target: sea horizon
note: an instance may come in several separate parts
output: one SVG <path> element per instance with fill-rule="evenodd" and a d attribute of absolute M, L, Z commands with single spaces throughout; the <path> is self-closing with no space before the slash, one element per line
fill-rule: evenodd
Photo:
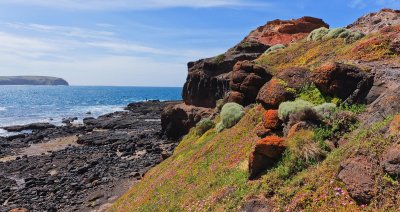
<path fill-rule="evenodd" d="M 3 98 L 0 101 L 0 128 L 5 126 L 20 125 L 43 122 L 47 122 L 57 125 L 62 125 L 62 119 L 78 117 L 77 123 L 81 123 L 84 117 L 97 117 L 106 114 L 118 111 L 122 111 L 129 103 L 151 100 L 169 101 L 170 100 L 181 100 L 181 87 L 155 87 L 133 86 L 79 86 L 75 85 L 69 86 L 59 86 L 5 85 L 0 87 L 0 94 Z M 0 136 L 5 136 L 5 132 L 0 130 Z"/>

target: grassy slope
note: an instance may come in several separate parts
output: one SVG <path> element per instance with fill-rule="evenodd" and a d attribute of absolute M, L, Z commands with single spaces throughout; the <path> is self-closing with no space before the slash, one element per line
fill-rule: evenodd
<path fill-rule="evenodd" d="M 260 121 L 261 113 L 255 109 L 251 109 L 246 115 L 235 127 L 218 134 L 212 129 L 199 138 L 193 132 L 186 136 L 177 148 L 172 156 L 159 165 L 148 172 L 142 182 L 135 186 L 115 204 L 111 211 L 126 211 L 135 208 L 135 211 L 161 211 L 170 210 L 174 211 L 189 210 L 199 210 L 236 207 L 237 203 L 250 191 L 252 186 L 247 183 L 247 172 L 248 156 L 253 146 L 257 140 L 257 137 L 253 131 L 256 124 Z"/>
<path fill-rule="evenodd" d="M 348 144 L 330 152 L 324 161 L 313 165 L 297 173 L 290 172 L 290 164 L 285 163 L 285 158 L 273 169 L 268 171 L 258 180 L 249 182 L 247 171 L 248 157 L 255 143 L 258 139 L 254 131 L 262 116 L 262 111 L 257 107 L 247 112 L 245 116 L 237 126 L 218 134 L 212 129 L 200 138 L 192 133 L 185 137 L 176 150 L 173 156 L 151 170 L 140 183 L 135 186 L 126 194 L 115 203 L 111 211 L 223 211 L 237 209 L 251 196 L 263 196 L 271 200 L 275 207 L 281 210 L 298 211 L 302 209 L 309 211 L 351 211 L 384 209 L 395 211 L 400 204 L 398 198 L 400 187 L 396 181 L 380 172 L 376 173 L 376 189 L 380 190 L 378 196 L 374 198 L 369 206 L 356 205 L 345 190 L 343 184 L 336 177 L 341 162 L 361 152 L 375 158 L 380 158 L 383 150 L 391 144 L 396 142 L 393 137 L 386 137 L 380 129 L 387 125 L 388 121 L 376 123 L 374 128 L 359 129 L 347 135 Z M 399 57 L 389 50 L 387 42 L 388 36 L 374 33 L 352 44 L 347 44 L 342 40 L 338 39 L 316 42 L 301 41 L 290 45 L 286 49 L 265 55 L 259 58 L 258 62 L 265 65 L 269 65 L 277 71 L 282 68 L 294 66 L 302 66 L 312 69 L 328 61 L 340 61 L 350 63 L 355 60 L 371 61 L 382 60 L 400 62 Z M 344 192 L 338 194 L 338 190 L 344 190 Z M 382 41 L 375 42 L 376 38 Z"/>

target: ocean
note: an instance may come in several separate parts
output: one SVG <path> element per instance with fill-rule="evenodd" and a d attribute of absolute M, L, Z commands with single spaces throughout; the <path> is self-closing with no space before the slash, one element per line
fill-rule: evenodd
<path fill-rule="evenodd" d="M 5 126 L 26 124 L 40 122 L 47 122 L 60 125 L 63 118 L 74 117 L 78 117 L 80 122 L 85 117 L 93 117 L 121 110 L 129 103 L 150 100 L 180 100 L 182 88 L 174 87 L 124 87 L 102 86 L 0 86 L 0 128 Z M 0 136 L 6 133 L 0 129 Z"/>

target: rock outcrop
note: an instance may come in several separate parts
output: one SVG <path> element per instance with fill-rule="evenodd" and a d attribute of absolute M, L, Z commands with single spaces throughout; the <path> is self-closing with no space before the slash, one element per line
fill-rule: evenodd
<path fill-rule="evenodd" d="M 253 152 L 250 154 L 249 163 L 249 178 L 250 180 L 254 179 L 261 173 L 269 168 L 273 167 L 273 166 L 281 156 L 286 149 L 285 139 L 275 136 L 267 136 L 266 138 L 262 139 L 257 142 Z"/>
<path fill-rule="evenodd" d="M 162 131 L 168 138 L 177 139 L 188 133 L 191 128 L 195 126 L 197 122 L 198 122 L 203 118 L 209 118 L 213 116 L 214 110 L 209 108 L 197 107 L 191 105 L 187 105 L 184 103 L 179 104 L 167 106 L 162 113 L 161 118 Z"/>
<path fill-rule="evenodd" d="M 365 98 L 373 85 L 373 76 L 355 66 L 339 63 L 329 63 L 321 67 L 314 71 L 311 77 L 313 82 L 322 93 L 329 95 L 338 97 L 344 100 L 348 103 L 365 103 Z"/>
<path fill-rule="evenodd" d="M 228 98 L 228 102 L 234 102 L 238 103 L 242 105 L 247 105 L 255 102 L 256 97 L 261 87 L 268 81 L 272 78 L 272 75 L 266 68 L 249 61 L 241 61 L 236 64 L 233 69 L 231 73 L 230 83 L 230 87 L 232 91 Z"/>
<path fill-rule="evenodd" d="M 366 204 L 370 202 L 374 195 L 375 195 L 376 191 L 374 190 L 375 180 L 373 173 L 372 173 L 375 168 L 373 164 L 366 158 L 362 157 L 355 158 L 349 159 L 341 164 L 341 169 L 338 175 L 339 179 L 341 179 L 345 184 L 346 188 L 353 199 L 360 203 Z"/>
<path fill-rule="evenodd" d="M 186 82 L 183 88 L 182 96 L 186 104 L 202 107 L 215 107 L 216 100 L 224 98 L 226 93 L 230 90 L 230 76 L 234 66 L 237 62 L 247 60 L 254 60 L 267 50 L 271 46 L 277 44 L 286 44 L 304 38 L 310 32 L 315 29 L 322 27 L 330 27 L 320 19 L 309 17 L 304 17 L 299 19 L 286 21 L 278 20 L 269 22 L 265 25 L 260 27 L 252 32 L 236 46 L 230 49 L 225 53 L 215 57 L 188 63 L 188 74 Z M 235 100 L 248 99 L 252 100 L 252 96 L 249 97 L 238 94 L 242 92 L 232 94 L 236 97 Z M 253 96 L 254 91 L 249 93 Z"/>
<path fill-rule="evenodd" d="M 355 22 L 347 27 L 347 28 L 355 31 L 358 30 L 366 34 L 374 32 L 377 32 L 382 29 L 388 26 L 391 26 L 400 25 L 400 10 L 386 9 L 382 9 L 382 10 L 376 13 L 371 13 L 361 17 Z"/>
<path fill-rule="evenodd" d="M 258 28 L 250 33 L 245 39 L 256 40 L 261 43 L 272 46 L 278 44 L 288 44 L 295 41 L 299 40 L 307 36 L 310 32 L 314 30 L 322 27 L 329 28 L 329 25 L 327 24 L 321 19 L 306 16 L 299 19 L 287 20 L 276 20 L 268 22 L 266 25 L 258 27 Z"/>

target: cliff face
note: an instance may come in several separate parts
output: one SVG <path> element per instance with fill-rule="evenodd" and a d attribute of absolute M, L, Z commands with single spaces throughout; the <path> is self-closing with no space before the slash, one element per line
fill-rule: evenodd
<path fill-rule="evenodd" d="M 239 61 L 249 60 L 253 60 L 257 58 L 273 45 L 278 44 L 287 44 L 303 38 L 310 32 L 315 29 L 322 27 L 330 27 L 320 19 L 309 17 L 304 17 L 299 19 L 286 21 L 278 20 L 269 22 L 265 25 L 260 27 L 253 31 L 243 40 L 225 53 L 215 57 L 188 63 L 188 76 L 182 92 L 183 98 L 186 104 L 203 107 L 208 107 L 213 108 L 216 104 L 216 100 L 224 98 L 227 92 L 231 90 L 229 85 L 231 78 L 230 74 L 233 70 L 234 65 Z"/>
<path fill-rule="evenodd" d="M 58 85 L 69 86 L 68 82 L 61 78 L 42 76 L 9 76 L 5 77 L 0 77 L 0 85 Z"/>

